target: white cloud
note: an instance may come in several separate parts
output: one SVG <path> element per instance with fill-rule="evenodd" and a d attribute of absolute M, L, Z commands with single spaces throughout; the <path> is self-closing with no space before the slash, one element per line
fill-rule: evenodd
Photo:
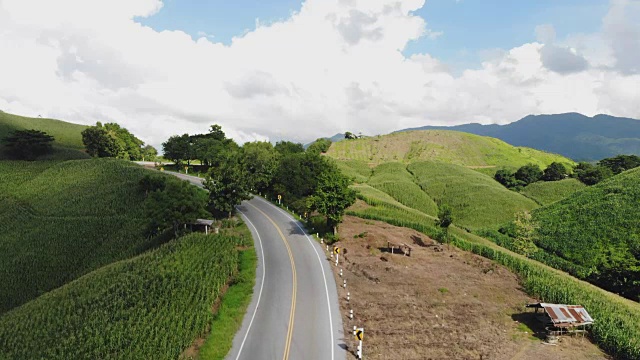
<path fill-rule="evenodd" d="M 228 47 L 203 34 L 195 40 L 181 31 L 157 31 L 134 22 L 134 16 L 151 16 L 163 6 L 159 0 L 66 0 L 53 3 L 35 0 L 0 0 L 0 109 L 11 112 L 56 117 L 76 122 L 117 121 L 155 146 L 173 134 L 202 132 L 215 122 L 238 141 L 288 138 L 303 142 L 344 130 L 375 134 L 423 124 L 452 124 L 472 121 L 505 123 L 532 113 L 578 111 L 590 115 L 600 112 L 640 118 L 640 76 L 637 72 L 637 54 L 623 50 L 637 45 L 637 26 L 625 12 L 636 8 L 636 1 L 613 1 L 601 33 L 575 35 L 559 41 L 552 26 L 536 28 L 539 43 L 524 44 L 511 50 L 489 51 L 480 69 L 467 70 L 458 76 L 451 74 L 448 65 L 426 53 L 406 57 L 401 54 L 408 42 L 423 37 L 436 38 L 440 33 L 428 28 L 426 20 L 412 13 L 424 5 L 424 0 L 306 0 L 300 11 L 283 20 L 265 25 L 257 22 L 257 27 L 233 39 Z"/>

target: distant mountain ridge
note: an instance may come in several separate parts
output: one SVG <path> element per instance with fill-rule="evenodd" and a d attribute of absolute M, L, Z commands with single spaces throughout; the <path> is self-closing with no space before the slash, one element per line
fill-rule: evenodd
<path fill-rule="evenodd" d="M 565 113 L 550 115 L 529 115 L 518 121 L 505 125 L 483 125 L 475 123 L 453 126 L 427 126 L 400 130 L 399 132 L 415 130 L 452 130 L 493 137 L 500 139 L 512 145 L 528 147 L 563 155 L 577 161 L 594 161 L 622 154 L 631 154 L 640 155 L 640 120 L 606 115 L 598 115 L 590 117 L 577 113 Z"/>

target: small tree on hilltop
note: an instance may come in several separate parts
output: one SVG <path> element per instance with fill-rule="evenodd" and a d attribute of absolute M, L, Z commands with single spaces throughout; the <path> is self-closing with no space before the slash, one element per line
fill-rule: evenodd
<path fill-rule="evenodd" d="M 16 130 L 9 136 L 4 139 L 5 148 L 9 156 L 15 159 L 22 160 L 28 160 L 32 161 L 40 156 L 48 154 L 53 151 L 52 144 L 55 138 L 44 132 L 36 130 Z"/>
<path fill-rule="evenodd" d="M 317 211 L 321 214 L 326 217 L 327 227 L 333 230 L 334 235 L 337 235 L 338 224 L 341 222 L 346 209 L 354 203 L 356 198 L 355 191 L 349 188 L 350 180 L 341 174 L 337 168 L 333 167 L 329 167 L 319 175 L 318 182 L 314 193 L 309 199 L 309 207 Z"/>

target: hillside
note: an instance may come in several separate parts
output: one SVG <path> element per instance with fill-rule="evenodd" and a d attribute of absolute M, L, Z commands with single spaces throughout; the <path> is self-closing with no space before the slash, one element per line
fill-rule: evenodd
<path fill-rule="evenodd" d="M 236 247 L 242 243 L 237 238 L 220 235 L 191 234 L 137 257 L 105 266 L 7 313 L 0 318 L 0 358 L 21 359 L 175 359 L 199 337 L 205 334 L 214 317 L 212 306 L 223 290 L 230 276 L 235 274 L 238 267 L 239 255 Z"/>
<path fill-rule="evenodd" d="M 139 254 L 154 244 L 143 234 L 146 224 L 143 218 L 142 207 L 144 196 L 138 189 L 138 181 L 149 171 L 128 162 L 110 159 L 97 159 L 60 162 L 22 162 L 0 161 L 0 266 L 0 271 L 3 275 L 3 285 L 0 289 L 0 314 L 83 275 L 104 265 Z"/>
<path fill-rule="evenodd" d="M 373 164 L 378 164 L 386 162 L 399 162 L 410 163 L 420 161 L 436 161 L 469 167 L 494 169 L 498 167 L 516 168 L 531 163 L 544 167 L 553 162 L 572 163 L 572 161 L 561 156 L 531 149 L 515 147 L 497 139 L 453 131 L 433 130 L 435 131 L 420 131 L 402 132 L 381 136 L 337 142 L 333 144 L 327 153 L 330 157 L 340 160 L 358 160 Z"/>
<path fill-rule="evenodd" d="M 559 256 L 573 263 L 591 270 L 590 280 L 602 287 L 622 294 L 636 300 L 640 300 L 640 224 L 638 220 L 640 216 L 640 169 L 634 169 L 613 177 L 601 183 L 578 192 L 564 200 L 552 204 L 534 212 L 534 218 L 540 226 L 536 244 L 548 252 Z"/>
<path fill-rule="evenodd" d="M 542 205 L 548 205 L 554 202 L 562 200 L 568 197 L 574 193 L 587 187 L 583 183 L 576 179 L 566 179 L 559 181 L 539 181 L 526 186 L 520 193 Z"/>
<path fill-rule="evenodd" d="M 435 162 L 419 162 L 408 165 L 407 170 L 413 174 L 417 182 L 423 190 L 433 198 L 438 205 L 447 204 L 452 210 L 454 217 L 454 223 L 460 226 L 474 229 L 495 227 L 505 222 L 512 220 L 515 214 L 520 211 L 536 209 L 538 205 L 532 200 L 505 188 L 490 177 L 464 167 L 455 165 Z"/>
<path fill-rule="evenodd" d="M 51 135 L 55 138 L 54 147 L 54 153 L 48 158 L 62 160 L 66 160 L 88 158 L 88 155 L 83 152 L 84 147 L 82 139 L 81 133 L 87 126 L 75 124 L 53 119 L 39 118 L 31 118 L 11 114 L 0 111 L 0 140 L 15 130 L 33 129 L 43 131 Z M 0 160 L 3 156 L 2 151 L 0 151 Z"/>
<path fill-rule="evenodd" d="M 578 161 L 594 161 L 620 154 L 631 154 L 640 155 L 640 121 L 635 119 L 617 117 L 605 115 L 597 115 L 593 117 L 589 117 L 576 113 L 567 113 L 563 114 L 528 116 L 518 121 L 505 125 L 492 125 L 470 124 L 449 127 L 435 126 L 428 126 L 403 130 L 400 131 L 429 130 L 452 130 L 497 138 L 516 146 L 524 146 L 559 154 Z"/>

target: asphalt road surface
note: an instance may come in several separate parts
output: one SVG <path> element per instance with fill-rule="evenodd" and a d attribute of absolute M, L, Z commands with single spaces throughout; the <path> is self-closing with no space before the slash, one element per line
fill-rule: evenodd
<path fill-rule="evenodd" d="M 301 224 L 283 210 L 259 197 L 255 197 L 236 208 L 245 220 L 253 235 L 258 262 L 254 292 L 240 331 L 235 335 L 232 348 L 225 359 L 232 360 L 299 360 L 345 360 L 345 355 L 341 317 L 339 312 L 337 287 L 330 268 L 332 264 L 326 260 L 325 251 L 320 244 L 305 233 Z M 173 174 L 198 186 L 202 186 L 202 179 L 180 174 Z"/>

